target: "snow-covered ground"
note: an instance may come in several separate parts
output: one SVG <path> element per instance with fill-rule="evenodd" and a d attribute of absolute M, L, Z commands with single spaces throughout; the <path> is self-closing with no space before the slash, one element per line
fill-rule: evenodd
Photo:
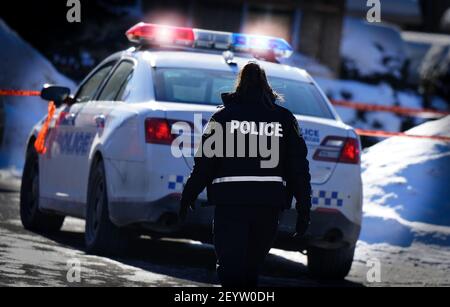
<path fill-rule="evenodd" d="M 361 240 L 371 243 L 379 243 L 383 242 L 407 247 L 416 242 L 450 246 L 450 143 L 436 140 L 392 137 L 371 147 L 362 154 L 362 175 L 364 186 L 364 220 Z M 431 121 L 409 130 L 409 134 L 450 136 L 450 115 L 439 120 Z"/>
<path fill-rule="evenodd" d="M 0 169 L 0 190 L 17 191 L 20 189 L 22 173 L 23 172 L 16 167 L 14 166 L 10 166 L 12 167 Z"/>
<path fill-rule="evenodd" d="M 31 46 L 23 40 L 0 19 L 0 40 L 1 44 L 0 53 L 0 89 L 13 89 L 40 90 L 45 83 L 55 84 L 67 86 L 74 90 L 75 85 L 72 81 L 57 72 L 50 62 Z M 28 135 L 33 125 L 47 113 L 47 103 L 38 97 L 0 97 L 0 103 L 3 104 L 5 113 L 5 132 L 3 144 L 0 144 L 0 168 L 7 167 L 14 167 L 19 170 L 23 167 L 25 143 Z"/>

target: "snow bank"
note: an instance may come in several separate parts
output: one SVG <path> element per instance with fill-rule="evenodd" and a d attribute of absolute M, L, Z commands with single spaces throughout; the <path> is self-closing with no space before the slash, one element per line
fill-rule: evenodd
<path fill-rule="evenodd" d="M 450 143 L 441 141 L 422 139 L 413 139 L 398 137 L 392 137 L 371 147 L 362 154 L 362 175 L 364 186 L 364 219 L 361 240 L 371 243 L 379 243 L 383 242 L 403 246 L 409 246 L 414 242 L 420 242 L 446 245 L 450 245 Z M 409 134 L 450 136 L 450 115 L 442 119 L 425 123 L 408 131 Z"/>
<path fill-rule="evenodd" d="M 346 100 L 371 104 L 394 106 L 395 105 L 405 107 L 418 108 L 422 108 L 422 98 L 414 92 L 402 91 L 395 91 L 389 84 L 383 83 L 376 85 L 369 84 L 356 81 L 344 80 L 336 80 L 316 77 L 315 79 L 324 92 L 332 99 L 341 100 Z M 381 112 L 370 112 L 360 113 L 353 109 L 341 107 L 335 107 L 344 122 L 357 128 L 366 129 L 378 129 L 397 132 L 401 131 L 402 123 L 404 118 L 391 113 Z M 424 122 L 419 119 L 415 119 L 415 125 Z M 445 105 L 441 105 L 444 110 Z"/>
<path fill-rule="evenodd" d="M 344 21 L 342 42 L 341 47 L 341 55 L 343 59 L 345 69 L 352 71 L 361 77 L 380 75 L 390 75 L 400 79 L 401 77 L 401 71 L 406 59 L 406 46 L 401 37 L 399 29 L 391 25 L 377 24 L 372 24 L 360 19 L 348 17 Z"/>
<path fill-rule="evenodd" d="M 74 89 L 76 85 L 70 80 L 58 73 L 51 63 L 30 45 L 24 41 L 0 19 L 0 40 L 1 44 L 0 53 L 0 89 L 15 89 L 40 90 L 44 83 L 64 85 Z M 3 104 L 4 111 L 6 115 L 5 123 L 5 132 L 3 144 L 0 144 L 0 168 L 9 167 L 15 167 L 19 169 L 23 168 L 23 160 L 26 139 L 33 125 L 47 113 L 47 103 L 38 97 L 0 97 L 0 104 Z"/>

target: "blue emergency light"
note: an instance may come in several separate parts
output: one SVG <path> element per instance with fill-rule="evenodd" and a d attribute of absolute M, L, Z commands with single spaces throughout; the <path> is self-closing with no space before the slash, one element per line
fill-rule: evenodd
<path fill-rule="evenodd" d="M 128 39 L 133 42 L 140 44 L 146 44 L 164 47 L 172 47 L 181 48 L 186 47 L 219 50 L 230 50 L 238 52 L 249 53 L 254 55 L 271 54 L 268 58 L 274 57 L 278 58 L 282 57 L 287 59 L 293 52 L 292 46 L 283 39 L 269 36 L 255 35 L 198 29 L 145 23 L 139 23 L 126 32 Z"/>

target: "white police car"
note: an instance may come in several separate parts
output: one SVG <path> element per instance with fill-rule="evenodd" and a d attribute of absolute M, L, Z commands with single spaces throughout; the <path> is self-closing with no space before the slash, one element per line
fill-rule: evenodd
<path fill-rule="evenodd" d="M 294 113 L 298 119 L 308 147 L 313 191 L 312 225 L 304 240 L 293 239 L 296 213 L 294 209 L 286 211 L 283 216 L 276 245 L 281 248 L 308 251 L 308 267 L 315 276 L 330 278 L 342 278 L 347 275 L 352 263 L 355 245 L 360 231 L 362 212 L 362 187 L 360 173 L 360 143 L 354 130 L 342 122 L 316 83 L 304 70 L 276 63 L 275 58 L 291 55 L 292 49 L 284 40 L 276 38 L 146 24 L 141 23 L 130 29 L 126 35 L 139 46 L 110 56 L 102 62 L 81 84 L 74 96 L 67 97 L 70 90 L 56 86 L 43 87 L 42 98 L 55 101 L 57 108 L 46 139 L 47 152 L 39 156 L 33 146 L 43 122 L 35 126 L 29 138 L 22 183 L 20 208 L 23 225 L 28 229 L 44 231 L 55 231 L 61 228 L 65 215 L 86 219 L 86 249 L 92 253 L 112 253 L 120 250 L 136 231 L 147 231 L 156 235 L 184 236 L 195 238 L 210 237 L 213 208 L 207 206 L 205 193 L 201 194 L 197 210 L 181 225 L 178 216 L 180 194 L 192 167 L 193 158 L 187 155 L 177 158 L 172 153 L 172 142 L 180 132 L 180 123 L 187 123 L 196 130 L 193 134 L 200 134 L 202 127 L 221 103 L 220 94 L 232 90 L 238 70 L 256 56 L 266 71 L 272 87 L 284 96 L 283 105 Z"/>

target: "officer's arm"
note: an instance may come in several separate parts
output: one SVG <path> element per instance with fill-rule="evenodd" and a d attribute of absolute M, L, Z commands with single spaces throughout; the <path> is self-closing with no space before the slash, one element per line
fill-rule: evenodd
<path fill-rule="evenodd" d="M 310 209 L 311 205 L 311 187 L 310 182 L 311 178 L 309 170 L 309 164 L 307 157 L 308 150 L 299 128 L 298 123 L 294 116 L 292 114 L 287 130 L 287 153 L 286 174 L 287 185 L 296 199 L 297 203 L 296 210 L 305 209 Z M 302 208 L 298 206 L 304 206 Z"/>
<path fill-rule="evenodd" d="M 182 200 L 188 203 L 194 203 L 198 196 L 211 182 L 213 178 L 214 167 L 215 163 L 215 157 L 207 158 L 203 153 L 203 151 L 198 150 L 195 155 L 194 162 L 194 166 L 190 176 L 186 183 L 182 195 Z M 200 145 L 203 149 L 205 142 L 211 135 L 211 130 L 207 131 L 209 126 L 215 120 L 212 118 L 208 124 L 207 128 L 204 132 L 202 136 Z"/>

